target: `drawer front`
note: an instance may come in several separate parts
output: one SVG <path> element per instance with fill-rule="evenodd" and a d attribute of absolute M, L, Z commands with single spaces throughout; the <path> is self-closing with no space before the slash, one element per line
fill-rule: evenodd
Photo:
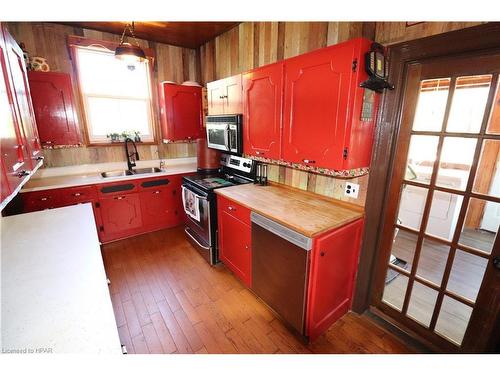
<path fill-rule="evenodd" d="M 102 197 L 108 197 L 118 195 L 122 195 L 135 192 L 138 190 L 139 183 L 135 181 L 122 181 L 120 182 L 105 184 L 98 185 L 98 195 Z"/>
<path fill-rule="evenodd" d="M 61 198 L 63 204 L 73 204 L 77 203 L 86 202 L 97 199 L 97 191 L 95 186 L 81 186 L 75 187 L 65 189 L 61 189 Z"/>
<path fill-rule="evenodd" d="M 251 211 L 247 208 L 233 201 L 221 196 L 218 196 L 218 204 L 221 210 L 238 219 L 247 225 L 251 225 L 250 216 Z"/>
<path fill-rule="evenodd" d="M 29 212 L 42 210 L 52 208 L 60 207 L 61 203 L 60 190 L 55 189 L 53 190 L 47 190 L 25 193 L 22 194 L 23 204 L 23 208 L 24 212 Z"/>
<path fill-rule="evenodd" d="M 172 186 L 173 180 L 172 182 L 174 176 L 161 176 L 163 177 L 149 178 L 141 180 L 140 179 L 139 186 L 139 190 L 155 190 L 169 188 Z"/>

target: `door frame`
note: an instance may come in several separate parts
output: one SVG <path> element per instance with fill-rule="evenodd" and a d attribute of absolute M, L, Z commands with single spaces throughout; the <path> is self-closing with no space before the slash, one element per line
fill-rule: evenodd
<path fill-rule="evenodd" d="M 377 261 L 380 255 L 380 244 L 385 215 L 388 205 L 386 201 L 388 196 L 394 162 L 394 157 L 402 119 L 402 111 L 404 95 L 406 88 L 405 84 L 408 68 L 411 64 L 446 57 L 454 57 L 472 55 L 482 51 L 500 49 L 500 23 L 494 22 L 478 26 L 397 44 L 389 47 L 389 60 L 390 66 L 389 81 L 395 85 L 395 90 L 385 92 L 380 103 L 380 110 L 378 116 L 365 211 L 366 223 L 360 258 L 356 288 L 356 292 L 353 303 L 353 310 L 360 314 L 369 308 L 376 313 L 380 312 L 375 308 L 370 307 L 375 284 Z M 408 332 L 408 327 L 398 326 L 403 330 L 432 349 L 439 350 L 433 343 L 424 339 L 415 332 Z M 485 342 L 476 342 L 470 349 L 484 350 L 489 344 Z M 381 313 L 386 320 L 396 325 L 400 324 Z"/>

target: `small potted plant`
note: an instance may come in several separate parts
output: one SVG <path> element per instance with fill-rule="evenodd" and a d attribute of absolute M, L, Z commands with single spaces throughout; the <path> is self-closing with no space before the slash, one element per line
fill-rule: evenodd
<path fill-rule="evenodd" d="M 134 141 L 137 142 L 141 142 L 140 133 L 140 131 L 134 131 Z"/>
<path fill-rule="evenodd" d="M 130 132 L 124 131 L 121 133 L 121 136 L 123 139 L 124 142 L 126 138 L 129 138 L 130 134 L 128 133 Z"/>
<path fill-rule="evenodd" d="M 108 138 L 110 138 L 112 143 L 117 142 L 119 142 L 120 138 L 120 134 L 118 133 L 110 133 L 105 136 Z"/>

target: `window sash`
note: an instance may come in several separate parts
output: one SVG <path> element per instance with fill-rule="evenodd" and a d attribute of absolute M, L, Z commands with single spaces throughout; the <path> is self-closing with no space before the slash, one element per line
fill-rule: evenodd
<path fill-rule="evenodd" d="M 120 100 L 130 100 L 146 102 L 147 106 L 147 116 L 148 134 L 141 132 L 140 136 L 142 141 L 151 143 L 156 141 L 155 118 L 153 108 L 153 86 L 151 74 L 151 64 L 152 60 L 148 59 L 145 63 L 147 64 L 146 69 L 146 77 L 148 96 L 140 95 L 136 96 L 124 95 L 109 95 L 87 92 L 83 92 L 80 71 L 81 68 L 78 50 L 82 49 L 94 51 L 97 53 L 112 53 L 112 51 L 101 45 L 97 46 L 85 46 L 71 45 L 72 53 L 74 58 L 79 90 L 82 101 L 83 113 L 85 127 L 87 139 L 89 144 L 108 144 L 112 141 L 104 135 L 94 134 L 94 128 L 90 117 L 90 111 L 89 98 L 104 98 Z M 125 131 L 134 129 L 122 129 Z M 107 133 L 115 132 L 111 130 Z"/>

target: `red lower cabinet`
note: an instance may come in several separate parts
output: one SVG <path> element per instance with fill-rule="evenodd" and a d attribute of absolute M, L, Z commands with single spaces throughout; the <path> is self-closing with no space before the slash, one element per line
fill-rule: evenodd
<path fill-rule="evenodd" d="M 218 219 L 219 241 L 219 255 L 220 259 L 243 283 L 249 287 L 252 285 L 251 252 L 251 226 L 241 220 L 241 216 L 248 216 L 248 223 L 250 220 L 250 211 L 246 208 L 232 202 L 219 196 L 218 199 Z M 239 218 L 229 212 L 238 212 Z"/>
<path fill-rule="evenodd" d="M 176 226 L 184 222 L 184 214 L 180 192 L 182 180 L 182 175 L 170 175 L 122 181 L 96 185 L 90 185 L 22 193 L 23 212 L 29 212 L 91 202 L 100 241 L 104 243 L 147 232 Z"/>
<path fill-rule="evenodd" d="M 177 206 L 174 198 L 175 190 L 171 182 L 168 178 L 156 179 L 158 180 L 146 181 L 140 184 L 147 187 L 142 191 L 140 193 L 140 199 L 143 223 L 144 229 L 150 230 L 154 230 L 163 228 L 176 226 L 180 223 L 178 207 Z"/>
<path fill-rule="evenodd" d="M 100 199 L 100 205 L 102 221 L 103 229 L 103 239 L 105 242 L 124 237 L 130 236 L 140 232 L 143 224 L 142 220 L 140 200 L 138 193 L 127 194 L 117 195 Z"/>
<path fill-rule="evenodd" d="M 307 306 L 306 329 L 306 334 L 312 342 L 325 331 L 337 320 L 349 310 L 351 306 L 363 226 L 363 220 L 361 219 L 315 239 L 311 257 L 312 258 L 309 281 Z"/>

